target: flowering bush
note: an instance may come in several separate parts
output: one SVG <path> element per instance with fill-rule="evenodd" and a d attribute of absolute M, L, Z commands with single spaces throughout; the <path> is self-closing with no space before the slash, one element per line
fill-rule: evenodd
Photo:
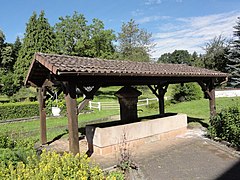
<path fill-rule="evenodd" d="M 102 170 L 97 166 L 90 163 L 90 159 L 85 155 L 81 155 L 77 154 L 75 157 L 73 154 L 67 153 L 60 155 L 55 152 L 49 152 L 43 151 L 39 159 L 36 154 L 28 158 L 28 162 L 26 164 L 22 162 L 18 162 L 15 167 L 11 162 L 7 166 L 4 162 L 0 164 L 0 179 L 21 179 L 25 180 L 30 179 L 87 179 L 104 179 L 104 175 Z"/>

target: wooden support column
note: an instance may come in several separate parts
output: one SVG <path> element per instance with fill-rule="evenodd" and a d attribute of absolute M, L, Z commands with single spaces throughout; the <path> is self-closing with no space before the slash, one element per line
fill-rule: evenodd
<path fill-rule="evenodd" d="M 38 93 L 39 97 L 38 98 L 39 102 L 39 106 L 40 122 L 40 137 L 41 135 L 40 140 L 42 145 L 47 143 L 46 125 L 46 106 L 45 102 L 46 98 L 46 89 L 45 87 L 41 87 L 39 88 L 38 89 Z"/>
<path fill-rule="evenodd" d="M 210 95 L 209 102 L 210 112 L 210 116 L 212 117 L 216 115 L 216 110 L 215 95 L 215 89 L 213 80 L 212 79 L 209 85 L 209 97 Z"/>
<path fill-rule="evenodd" d="M 74 83 L 70 82 L 69 82 L 65 84 L 64 92 L 67 110 L 68 123 L 69 135 L 69 149 L 75 156 L 78 152 L 79 154 L 79 142 L 78 123 L 77 107 L 76 94 L 76 86 Z"/>
<path fill-rule="evenodd" d="M 164 84 L 166 85 L 158 85 L 153 87 L 150 85 L 148 85 L 148 86 L 153 93 L 158 99 L 159 105 L 159 114 L 164 114 L 165 112 L 164 98 L 166 91 L 167 93 L 168 84 Z"/>
<path fill-rule="evenodd" d="M 216 115 L 216 107 L 215 98 L 215 94 L 214 79 L 210 79 L 209 81 L 205 83 L 203 82 L 199 82 L 197 83 L 201 86 L 203 93 L 204 91 L 204 98 L 209 99 L 210 116 L 211 117 L 212 117 Z"/>
<path fill-rule="evenodd" d="M 164 87 L 159 86 L 158 89 L 158 95 L 159 109 L 159 114 L 164 114 L 165 113 L 164 102 L 164 98 L 165 92 L 163 88 Z"/>

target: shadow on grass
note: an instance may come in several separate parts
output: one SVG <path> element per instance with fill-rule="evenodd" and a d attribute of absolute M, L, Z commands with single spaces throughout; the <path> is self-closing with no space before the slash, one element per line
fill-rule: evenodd
<path fill-rule="evenodd" d="M 188 123 L 195 122 L 201 124 L 202 127 L 208 128 L 209 126 L 209 124 L 205 123 L 204 120 L 205 119 L 192 117 L 187 117 L 187 121 Z"/>
<path fill-rule="evenodd" d="M 60 139 L 61 139 L 61 137 L 69 133 L 68 132 L 68 131 L 65 132 L 53 138 L 53 140 L 47 142 L 46 144 L 49 145 L 54 142 Z"/>

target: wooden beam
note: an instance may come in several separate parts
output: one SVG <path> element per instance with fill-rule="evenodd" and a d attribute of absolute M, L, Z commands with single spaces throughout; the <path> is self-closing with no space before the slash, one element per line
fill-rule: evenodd
<path fill-rule="evenodd" d="M 90 99 L 85 99 L 78 105 L 77 109 L 77 113 L 78 115 L 89 102 L 90 101 L 92 100 Z"/>
<path fill-rule="evenodd" d="M 65 86 L 64 91 L 66 104 L 67 110 L 68 123 L 69 135 L 69 149 L 74 155 L 78 153 L 79 153 L 79 144 L 78 125 L 78 121 L 77 110 L 76 91 L 76 86 L 74 83 L 70 82 L 66 83 L 65 82 Z"/>
<path fill-rule="evenodd" d="M 38 97 L 39 102 L 39 106 L 40 122 L 40 138 L 41 144 L 46 144 L 47 142 L 46 124 L 46 106 L 45 102 L 46 98 L 46 88 L 44 87 L 40 87 L 39 89 L 38 87 L 38 91 L 39 99 Z"/>
<path fill-rule="evenodd" d="M 94 94 L 97 92 L 100 87 L 99 85 L 95 85 L 91 91 L 87 91 L 84 87 L 85 86 L 79 85 L 78 86 L 78 87 L 86 97 L 86 99 L 93 99 Z"/>

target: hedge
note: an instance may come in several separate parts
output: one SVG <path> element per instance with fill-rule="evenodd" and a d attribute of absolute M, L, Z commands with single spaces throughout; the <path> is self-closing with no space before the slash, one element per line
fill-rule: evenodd
<path fill-rule="evenodd" d="M 230 143 L 234 146 L 238 148 L 240 148 L 240 109 L 238 105 L 235 105 L 230 107 L 222 109 L 216 116 L 210 119 L 210 123 L 209 130 L 210 136 L 213 138 L 217 137 L 221 139 L 222 140 L 228 141 Z"/>
<path fill-rule="evenodd" d="M 16 103 L 12 103 L 0 104 L 0 121 L 10 119 L 22 118 L 29 117 L 39 116 L 39 106 L 38 102 L 18 102 Z"/>

